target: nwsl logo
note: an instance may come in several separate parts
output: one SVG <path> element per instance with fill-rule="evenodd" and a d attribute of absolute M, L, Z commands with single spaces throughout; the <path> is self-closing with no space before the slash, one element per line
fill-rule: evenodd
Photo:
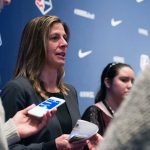
<path fill-rule="evenodd" d="M 53 7 L 52 4 L 51 0 L 35 0 L 35 3 L 38 8 L 43 15 L 45 15 L 51 10 L 52 10 Z"/>

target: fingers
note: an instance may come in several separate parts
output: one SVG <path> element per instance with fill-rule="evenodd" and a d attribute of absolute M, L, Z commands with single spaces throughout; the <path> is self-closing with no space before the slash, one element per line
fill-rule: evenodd
<path fill-rule="evenodd" d="M 103 140 L 103 136 L 99 135 L 101 134 L 96 134 L 97 138 L 97 139 L 99 142 Z"/>
<path fill-rule="evenodd" d="M 57 108 L 54 108 L 50 111 L 54 114 L 57 110 Z"/>
<path fill-rule="evenodd" d="M 33 104 L 29 106 L 22 110 L 21 110 L 24 114 L 28 114 L 26 113 L 31 109 L 37 105 Z"/>
<path fill-rule="evenodd" d="M 40 127 L 41 128 L 45 126 L 49 120 L 50 119 L 51 119 L 56 112 L 58 110 L 55 108 L 50 111 L 46 111 L 48 112 L 41 118 L 41 122 Z"/>
<path fill-rule="evenodd" d="M 72 144 L 74 143 L 69 143 L 68 139 L 69 141 L 69 135 L 65 134 L 64 134 L 59 137 L 55 139 L 56 146 L 58 150 L 64 150 L 68 149 L 69 150 L 69 149 L 74 150 L 82 150 L 86 143 L 87 142 L 78 143 Z"/>
<path fill-rule="evenodd" d="M 38 129 L 40 130 L 41 129 L 45 126 L 46 126 L 46 125 L 48 121 L 47 117 L 45 116 L 44 116 L 38 125 Z"/>
<path fill-rule="evenodd" d="M 51 111 L 47 111 L 46 115 L 44 116 L 46 116 L 48 120 L 52 118 L 56 112 L 57 110 L 57 108 L 52 109 Z"/>
<path fill-rule="evenodd" d="M 98 144 L 102 142 L 103 138 L 100 134 L 95 134 L 95 135 L 88 140 L 87 139 L 87 144 L 90 150 L 94 150 L 97 146 Z"/>

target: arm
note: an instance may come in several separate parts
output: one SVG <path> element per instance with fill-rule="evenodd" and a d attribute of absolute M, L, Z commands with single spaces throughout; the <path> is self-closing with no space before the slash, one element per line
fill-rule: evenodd
<path fill-rule="evenodd" d="M 3 149 L 8 150 L 8 146 L 7 141 L 5 134 L 4 123 L 4 110 L 1 103 L 1 99 L 0 102 L 0 149 Z"/>
<path fill-rule="evenodd" d="M 34 107 L 36 106 L 34 104 L 22 110 L 17 112 L 16 114 L 12 119 L 12 120 L 16 127 L 17 131 L 21 138 L 25 138 L 37 133 L 38 132 L 47 124 L 49 119 L 52 118 L 57 109 L 56 108 L 52 110 L 45 115 L 43 116 L 45 117 L 39 118 L 38 118 L 28 115 L 28 111 Z"/>
<path fill-rule="evenodd" d="M 45 126 L 46 126 L 47 123 L 49 119 L 53 116 L 56 111 L 56 109 L 54 109 L 50 112 L 46 112 L 48 113 L 42 118 L 38 119 L 29 115 L 28 114 L 28 110 L 36 106 L 34 104 L 26 108 L 25 109 L 18 112 L 16 114 L 12 119 L 10 119 L 5 123 L 4 124 L 4 133 L 5 133 L 8 144 L 9 145 L 10 145 L 19 141 L 21 136 L 21 138 L 25 138 L 34 134 L 35 134 Z"/>
<path fill-rule="evenodd" d="M 25 87 L 29 90 L 25 90 L 24 86 L 23 84 L 19 85 L 17 83 L 11 82 L 9 83 L 8 83 L 4 89 L 3 89 L 1 94 L 3 103 L 5 109 L 6 117 L 7 121 L 10 117 L 11 119 L 17 112 L 17 116 L 21 115 L 20 114 L 19 111 L 22 112 L 19 110 L 25 109 L 25 108 L 33 103 L 33 99 L 37 105 L 39 99 L 35 95 L 30 87 Z M 50 142 L 47 140 L 40 140 L 43 136 L 43 139 L 46 131 L 47 133 L 47 128 L 44 128 L 44 131 L 41 132 L 28 138 L 22 138 L 18 143 L 12 144 L 8 147 L 11 149 L 17 150 L 28 149 L 32 149 L 41 150 L 44 144 L 43 142 L 48 143 L 49 143 L 50 146 L 56 144 L 52 142 Z M 12 121 L 18 124 L 17 118 L 16 117 L 11 120 Z M 20 121 L 27 120 L 24 118 L 20 120 Z M 20 129 L 23 129 L 21 128 L 18 129 L 22 132 Z M 47 137 L 49 136 L 46 133 Z M 24 114 L 23 112 L 22 116 Z M 22 134 L 21 136 L 23 136 Z"/>
<path fill-rule="evenodd" d="M 8 145 L 18 142 L 20 139 L 20 137 L 17 131 L 16 126 L 13 121 L 14 120 L 10 119 L 8 121 L 4 123 L 4 128 L 3 129 L 5 134 L 6 140 L 7 138 Z"/>

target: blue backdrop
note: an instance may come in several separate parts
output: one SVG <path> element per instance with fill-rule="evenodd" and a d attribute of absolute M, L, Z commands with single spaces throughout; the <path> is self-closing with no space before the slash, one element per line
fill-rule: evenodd
<path fill-rule="evenodd" d="M 114 60 L 129 63 L 135 69 L 136 73 L 140 72 L 149 61 L 150 51 L 150 38 L 149 34 L 150 28 L 150 1 L 146 0 L 81 0 L 12 0 L 11 5 L 4 8 L 0 15 L 0 88 L 2 88 L 7 81 L 11 79 L 12 74 L 16 60 L 21 33 L 27 21 L 35 17 L 43 15 L 57 15 L 69 25 L 71 32 L 71 37 L 67 57 L 67 62 L 65 66 L 66 73 L 65 74 L 65 81 L 72 84 L 76 87 L 78 93 L 81 115 L 85 109 L 90 105 L 93 104 L 95 94 L 100 84 L 100 75 L 102 70 L 108 62 L 110 62 Z"/>

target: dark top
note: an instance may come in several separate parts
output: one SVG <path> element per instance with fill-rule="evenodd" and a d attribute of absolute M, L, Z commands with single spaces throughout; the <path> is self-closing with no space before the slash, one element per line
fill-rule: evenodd
<path fill-rule="evenodd" d="M 98 133 L 103 136 L 108 125 L 111 119 L 111 117 L 107 116 L 100 108 L 94 105 L 93 105 L 89 107 L 88 107 L 84 113 L 82 117 L 83 120 L 86 120 L 91 122 L 95 124 L 99 127 L 99 129 Z"/>
<path fill-rule="evenodd" d="M 48 122 L 47 126 L 43 128 L 40 132 L 35 135 L 32 136 L 21 140 L 21 141 L 10 146 L 9 148 L 13 150 L 56 150 L 55 139 L 56 138 L 61 135 L 66 133 L 70 133 L 77 120 L 81 117 L 80 116 L 78 105 L 77 94 L 75 89 L 73 86 L 66 84 L 66 85 L 69 90 L 68 95 L 64 95 L 60 93 L 48 93 L 51 95 L 58 97 L 64 98 L 66 102 L 65 104 L 59 107 L 58 108 L 56 113 L 52 119 Z M 45 100 L 37 94 L 33 88 L 32 85 L 27 78 L 21 77 L 18 78 L 7 83 L 4 89 L 2 90 L 1 95 L 5 111 L 6 119 L 7 120 L 15 115 L 17 111 L 21 110 L 34 103 L 37 105 L 38 104 L 43 101 Z"/>
<path fill-rule="evenodd" d="M 62 132 L 66 134 L 70 134 L 70 133 L 72 129 L 72 122 L 67 120 L 71 120 L 71 119 L 67 106 L 65 102 L 63 105 L 62 103 L 61 107 L 60 105 L 58 109 L 60 110 L 56 112 L 56 115 L 61 125 L 62 131 Z M 62 93 L 47 93 L 48 96 L 51 97 L 53 96 L 56 97 L 64 99 L 64 97 Z M 61 117 L 64 116 L 66 117 Z"/>

